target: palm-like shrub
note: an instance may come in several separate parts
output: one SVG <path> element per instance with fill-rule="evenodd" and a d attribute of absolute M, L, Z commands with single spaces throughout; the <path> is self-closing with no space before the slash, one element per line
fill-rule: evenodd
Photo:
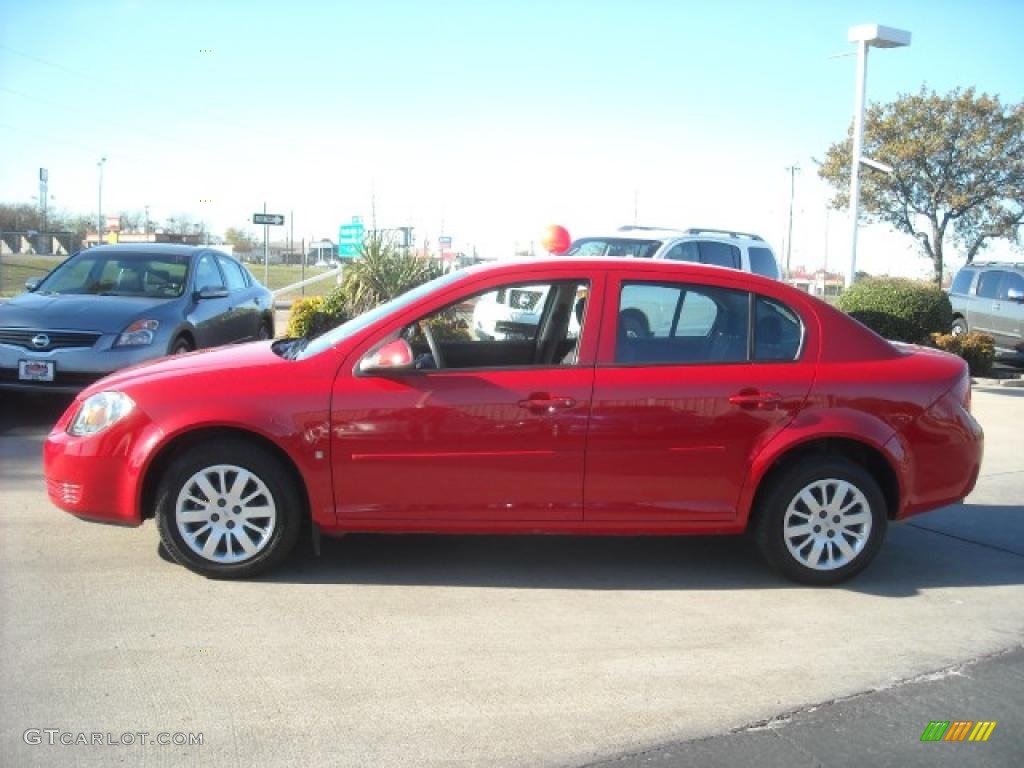
<path fill-rule="evenodd" d="M 442 269 L 433 262 L 419 258 L 397 247 L 391 238 L 384 233 L 372 232 L 366 238 L 357 257 L 345 270 L 341 285 L 337 290 L 340 294 L 340 301 L 352 316 L 360 314 L 402 294 L 440 275 Z M 329 298 L 328 304 L 334 304 Z"/>
<path fill-rule="evenodd" d="M 436 263 L 419 258 L 397 247 L 392 239 L 384 233 L 371 232 L 366 238 L 356 259 L 345 267 L 341 283 L 320 301 L 295 302 L 289 324 L 289 336 L 315 336 L 412 289 L 440 275 L 442 270 Z"/>

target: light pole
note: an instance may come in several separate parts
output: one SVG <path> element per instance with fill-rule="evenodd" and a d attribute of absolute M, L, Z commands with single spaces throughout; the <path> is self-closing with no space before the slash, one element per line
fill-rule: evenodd
<path fill-rule="evenodd" d="M 98 203 L 97 226 L 97 245 L 102 245 L 103 237 L 103 224 L 102 201 L 103 175 L 103 169 L 107 159 L 104 155 L 97 163 L 99 173 L 98 190 Z"/>
<path fill-rule="evenodd" d="M 791 180 L 788 215 L 788 224 L 786 246 L 785 277 L 789 278 L 791 267 L 791 246 L 793 222 L 793 212 L 795 185 L 795 173 L 801 171 L 800 166 L 790 166 L 785 169 L 790 174 Z"/>
<path fill-rule="evenodd" d="M 910 46 L 911 35 L 909 31 L 887 27 L 876 24 L 869 24 L 848 28 L 848 41 L 857 44 L 857 66 L 852 144 L 851 154 L 850 199 L 850 257 L 845 276 L 845 284 L 848 289 L 853 283 L 856 267 L 860 180 L 859 176 L 863 139 L 863 121 L 868 47 L 887 48 Z"/>

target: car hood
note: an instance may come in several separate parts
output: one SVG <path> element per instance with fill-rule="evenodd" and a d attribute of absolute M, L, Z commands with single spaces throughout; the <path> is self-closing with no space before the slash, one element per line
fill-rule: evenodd
<path fill-rule="evenodd" d="M 119 333 L 136 318 L 166 304 L 171 300 L 163 298 L 25 293 L 0 306 L 0 327 L 10 327 L 90 331 L 102 333 Z"/>
<path fill-rule="evenodd" d="M 217 383 L 227 386 L 236 386 L 256 369 L 264 369 L 270 366 L 288 365 L 290 363 L 273 352 L 271 340 L 223 347 L 161 358 L 123 369 L 98 381 L 82 393 L 83 397 L 99 391 L 110 390 L 121 390 L 126 392 L 155 385 L 165 389 L 172 385 L 176 390 L 191 389 L 191 385 L 209 386 L 211 377 L 217 379 Z"/>

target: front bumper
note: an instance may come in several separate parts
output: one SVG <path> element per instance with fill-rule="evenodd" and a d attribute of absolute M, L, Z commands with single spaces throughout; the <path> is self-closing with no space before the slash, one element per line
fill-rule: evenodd
<path fill-rule="evenodd" d="M 164 356 L 165 346 L 162 339 L 158 339 L 151 345 L 132 347 L 113 347 L 119 334 L 105 334 L 91 347 L 76 347 L 42 352 L 8 344 L 0 344 L 0 389 L 34 392 L 77 393 L 102 378 L 121 369 Z M 54 380 L 50 382 L 20 381 L 18 377 L 18 363 L 23 360 L 53 362 L 55 371 Z"/>
<path fill-rule="evenodd" d="M 80 404 L 77 400 L 64 414 L 47 437 L 43 450 L 43 461 L 48 496 L 54 505 L 78 517 L 121 525 L 140 526 L 144 516 L 141 506 L 143 473 L 154 448 L 164 435 L 137 406 L 128 417 L 96 435 L 79 437 L 68 434 L 66 430 Z"/>

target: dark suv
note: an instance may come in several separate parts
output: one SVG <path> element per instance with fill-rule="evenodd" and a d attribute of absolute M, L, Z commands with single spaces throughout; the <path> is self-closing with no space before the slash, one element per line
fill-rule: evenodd
<path fill-rule="evenodd" d="M 950 290 L 950 298 L 953 310 L 952 334 L 956 335 L 970 331 L 985 332 L 993 337 L 997 353 L 1024 359 L 1024 263 L 990 262 L 976 262 L 962 268 L 956 276 Z"/>

